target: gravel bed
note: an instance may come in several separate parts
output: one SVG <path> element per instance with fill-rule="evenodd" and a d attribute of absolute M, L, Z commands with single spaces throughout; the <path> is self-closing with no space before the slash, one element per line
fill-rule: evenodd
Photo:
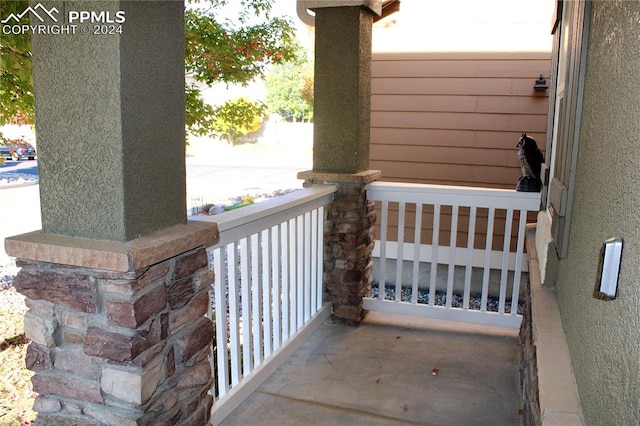
<path fill-rule="evenodd" d="M 13 281 L 18 269 L 12 266 L 0 266 L 0 311 L 19 312 L 25 312 L 26 310 L 24 302 L 24 296 L 18 293 L 13 286 Z"/>
<path fill-rule="evenodd" d="M 11 275 L 1 270 L 0 271 L 0 291 L 9 290 L 7 289 L 12 288 L 12 283 L 15 275 L 11 274 Z"/>
<path fill-rule="evenodd" d="M 25 313 L 27 309 L 25 305 L 25 297 L 16 291 L 15 288 L 12 287 L 7 289 L 0 291 L 0 311 L 4 311 L 16 313 Z"/>
<path fill-rule="evenodd" d="M 189 214 L 194 216 L 211 215 L 218 215 L 235 208 L 242 207 L 263 201 L 272 198 L 289 194 L 301 190 L 301 188 L 291 188 L 287 189 L 281 189 L 269 192 L 262 192 L 241 196 L 231 197 L 225 200 L 219 200 L 211 202 L 207 201 L 203 198 L 195 201 L 197 205 L 192 206 L 189 210 Z M 243 203 L 246 200 L 251 200 L 251 202 L 247 204 Z"/>
<path fill-rule="evenodd" d="M 498 312 L 499 308 L 499 299 L 490 297 L 487 301 L 487 311 L 492 312 Z M 471 296 L 469 303 L 469 310 L 481 310 L 481 297 L 475 296 Z M 446 306 L 447 302 L 445 292 L 436 292 L 434 306 Z M 463 295 L 453 293 L 452 297 L 451 306 L 457 308 L 463 308 Z M 412 289 L 403 287 L 401 293 L 401 302 L 412 302 Z M 427 304 L 429 291 L 418 289 L 418 304 Z M 385 300 L 395 300 L 395 286 L 385 286 Z M 379 294 L 378 284 L 374 283 L 372 290 L 372 298 L 377 298 Z M 505 312 L 510 312 L 511 308 L 511 301 L 505 301 Z M 519 303 L 517 313 L 522 315 L 524 307 L 523 303 Z"/>

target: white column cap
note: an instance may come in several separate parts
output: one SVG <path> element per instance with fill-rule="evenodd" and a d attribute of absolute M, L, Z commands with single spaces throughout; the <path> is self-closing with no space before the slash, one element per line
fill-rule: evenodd
<path fill-rule="evenodd" d="M 300 19 L 306 24 L 312 26 L 314 25 L 314 16 L 309 13 L 310 9 L 341 7 L 347 7 L 362 6 L 367 8 L 373 13 L 378 16 L 382 16 L 382 10 L 383 0 L 297 0 L 297 12 Z"/>

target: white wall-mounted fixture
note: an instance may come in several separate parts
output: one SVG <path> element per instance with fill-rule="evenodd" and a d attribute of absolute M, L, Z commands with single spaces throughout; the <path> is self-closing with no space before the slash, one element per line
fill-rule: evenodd
<path fill-rule="evenodd" d="M 594 290 L 594 297 L 605 300 L 611 300 L 615 299 L 617 295 L 623 245 L 623 238 L 611 238 L 603 242 L 600 252 L 600 256 L 596 286 Z"/>

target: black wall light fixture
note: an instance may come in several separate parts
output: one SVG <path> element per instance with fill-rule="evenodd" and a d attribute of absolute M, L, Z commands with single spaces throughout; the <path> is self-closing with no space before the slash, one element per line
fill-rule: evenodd
<path fill-rule="evenodd" d="M 540 74 L 540 78 L 535 81 L 534 87 L 533 87 L 535 91 L 545 91 L 549 88 L 548 87 L 546 80 L 543 76 L 543 74 Z"/>

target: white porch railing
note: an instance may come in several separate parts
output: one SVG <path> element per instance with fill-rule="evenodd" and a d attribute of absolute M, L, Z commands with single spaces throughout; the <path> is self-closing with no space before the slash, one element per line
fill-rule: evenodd
<path fill-rule="evenodd" d="M 540 194 L 497 189 L 399 183 L 375 182 L 367 186 L 367 199 L 380 203 L 380 234 L 372 256 L 379 258 L 377 298 L 365 298 L 364 308 L 369 310 L 512 327 L 519 327 L 522 317 L 517 313 L 521 276 L 526 270 L 526 255 L 523 250 L 527 212 L 539 210 Z M 490 279 L 500 273 L 497 309 L 493 310 L 488 307 Z M 387 259 L 395 259 L 395 285 L 387 295 Z M 406 261 L 412 262 L 410 282 L 402 281 Z M 391 226 L 397 226 L 397 240 L 389 241 L 388 236 Z M 516 245 L 512 247 L 512 223 L 517 220 Z M 397 209 L 397 219 L 390 223 L 390 204 Z M 413 228 L 413 242 L 405 242 L 406 229 Z M 454 294 L 454 284 L 461 275 L 459 294 Z M 461 235 L 466 236 L 466 245 L 460 247 L 458 240 Z M 440 243 L 441 236 L 448 233 L 448 245 Z M 494 250 L 493 245 L 502 238 L 502 249 Z M 454 305 L 454 295 L 462 300 L 459 308 Z M 446 275 L 445 284 L 438 284 L 439 275 Z M 427 210 L 432 219 L 429 223 L 423 223 Z M 409 209 L 415 218 L 411 224 L 407 219 Z M 420 271 L 421 265 L 429 264 L 428 272 Z M 478 234 L 486 234 L 483 241 L 476 241 Z M 479 278 L 479 270 L 482 277 L 478 282 L 472 282 L 472 276 Z M 423 227 L 432 235 L 425 238 Z M 437 274 L 442 269 L 446 267 L 446 274 Z M 504 220 L 504 228 L 495 225 Z M 447 211 L 446 219 L 442 213 L 445 207 Z M 478 225 L 486 220 L 486 226 Z M 404 301 L 402 295 L 403 287 L 405 291 Z M 422 243 L 425 239 L 432 244 Z"/>
<path fill-rule="evenodd" d="M 220 242 L 209 249 L 215 275 L 213 294 L 216 337 L 213 363 L 215 399 L 212 415 L 213 424 L 217 424 L 227 416 L 284 362 L 330 315 L 330 306 L 322 304 L 323 244 L 324 206 L 332 201 L 336 186 L 325 185 L 309 188 L 215 216 L 192 218 L 196 220 L 215 221 L 220 228 Z"/>

